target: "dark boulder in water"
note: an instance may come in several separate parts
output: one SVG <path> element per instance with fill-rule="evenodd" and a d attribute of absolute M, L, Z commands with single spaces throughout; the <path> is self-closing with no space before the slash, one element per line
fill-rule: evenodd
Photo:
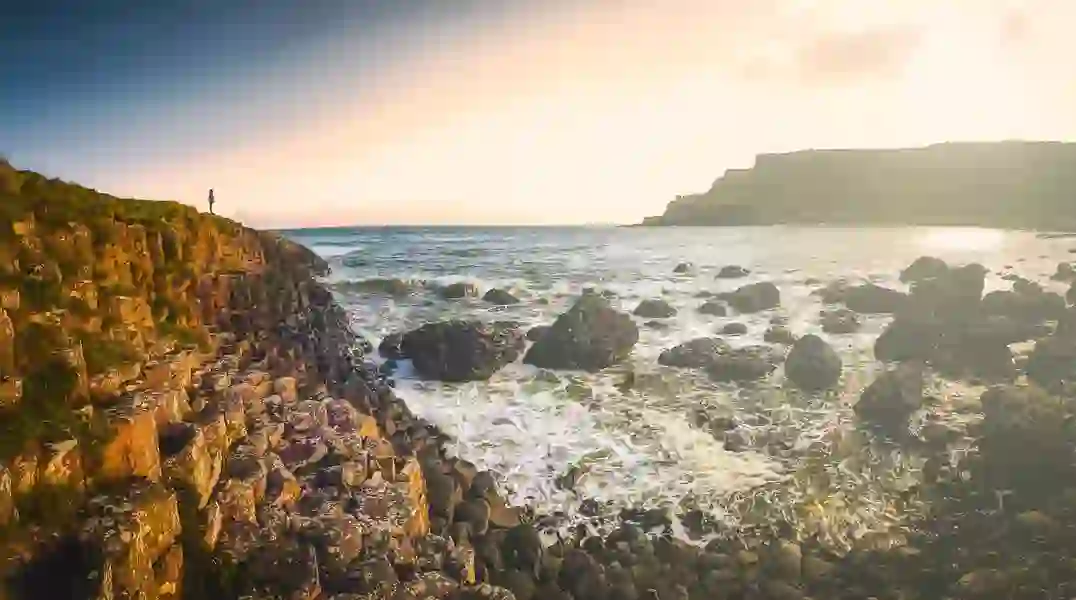
<path fill-rule="evenodd" d="M 400 360 L 403 356 L 400 345 L 403 339 L 403 334 L 399 333 L 392 333 L 384 337 L 378 347 L 378 352 L 383 358 Z"/>
<path fill-rule="evenodd" d="M 884 361 L 921 361 L 930 364 L 949 378 L 974 378 L 997 382 L 1011 381 L 1017 373 L 1009 344 L 1033 338 L 1046 332 L 1042 327 L 1024 324 L 1005 317 L 985 316 L 974 311 L 973 306 L 971 312 L 960 318 L 943 319 L 933 316 L 898 316 L 875 342 L 875 357 Z"/>
<path fill-rule="evenodd" d="M 921 360 L 926 362 L 931 359 L 940 339 L 940 324 L 933 320 L 905 318 L 899 317 L 888 325 L 879 337 L 875 340 L 874 351 L 876 359 L 887 362 L 894 361 Z"/>
<path fill-rule="evenodd" d="M 1069 282 L 1076 280 L 1076 268 L 1072 263 L 1062 262 L 1057 265 L 1056 272 L 1052 275 L 1051 280 Z"/>
<path fill-rule="evenodd" d="M 725 325 L 721 330 L 722 334 L 733 336 L 746 335 L 748 332 L 748 328 L 746 324 L 737 322 L 733 322 Z"/>
<path fill-rule="evenodd" d="M 801 389 L 808 391 L 817 391 L 829 388 L 835 385 L 840 378 L 842 367 L 841 359 L 829 344 L 816 335 L 811 334 L 800 338 L 792 347 L 785 362 L 785 374 L 790 383 Z"/>
<path fill-rule="evenodd" d="M 403 355 L 411 360 L 417 372 L 425 378 L 447 381 L 465 381 L 489 379 L 497 370 L 518 358 L 524 347 L 524 336 L 515 323 L 501 323 L 487 324 L 478 322 L 453 320 L 427 324 L 404 335 L 400 346 Z"/>
<path fill-rule="evenodd" d="M 634 315 L 645 318 L 666 318 L 671 317 L 677 314 L 677 310 L 664 300 L 658 299 L 648 299 L 642 301 L 633 312 Z"/>
<path fill-rule="evenodd" d="M 923 402 L 924 368 L 922 363 L 908 362 L 882 374 L 866 388 L 854 408 L 856 413 L 864 420 L 881 428 L 889 434 L 898 434 L 907 431 L 908 419 L 913 413 L 921 408 Z"/>
<path fill-rule="evenodd" d="M 716 277 L 719 279 L 729 279 L 742 278 L 749 275 L 750 271 L 740 266 L 732 265 L 722 267 Z"/>
<path fill-rule="evenodd" d="M 531 328 L 527 331 L 526 335 L 526 339 L 530 341 L 536 341 L 542 337 L 551 330 L 551 326 L 543 325 L 539 325 Z"/>
<path fill-rule="evenodd" d="M 983 473 L 990 485 L 998 489 L 1007 489 L 1029 494 L 1037 498 L 1056 492 L 1070 484 L 1075 472 L 1072 457 L 1076 451 L 1076 437 L 1071 426 L 1071 418 L 1076 410 L 1073 398 L 1054 397 L 1036 386 L 1020 387 L 1002 386 L 989 389 L 980 398 L 984 417 L 979 444 Z"/>
<path fill-rule="evenodd" d="M 760 282 L 741 287 L 732 293 L 727 294 L 725 298 L 734 309 L 741 313 L 752 313 L 777 308 L 780 304 L 780 292 L 776 285 L 770 282 Z"/>
<path fill-rule="evenodd" d="M 945 318 L 960 318 L 968 313 L 969 308 L 977 307 L 982 299 L 987 269 L 979 264 L 974 263 L 948 270 L 944 275 L 928 279 L 917 280 L 912 286 L 912 291 L 901 313 L 913 313 L 919 315 L 933 315 Z"/>
<path fill-rule="evenodd" d="M 907 294 L 896 290 L 871 283 L 848 288 L 844 291 L 843 300 L 846 306 L 853 311 L 866 314 L 889 314 L 898 312 L 904 305 L 908 298 Z"/>
<path fill-rule="evenodd" d="M 517 304 L 521 301 L 515 296 L 508 291 L 501 289 L 495 288 L 487 291 L 483 298 L 483 300 L 489 303 L 503 306 Z"/>
<path fill-rule="evenodd" d="M 1040 323 L 1061 318 L 1066 309 L 1066 300 L 1057 293 L 1045 291 L 1042 287 L 1035 283 L 1023 281 L 1016 281 L 1013 291 L 994 291 L 987 294 L 982 300 L 982 309 L 985 314 L 1004 316 L 1026 323 Z"/>
<path fill-rule="evenodd" d="M 726 307 L 723 303 L 716 301 L 708 301 L 699 306 L 698 312 L 701 314 L 713 316 L 726 316 L 728 311 Z"/>
<path fill-rule="evenodd" d="M 933 278 L 941 277 L 947 274 L 949 270 L 948 264 L 939 258 L 927 256 L 923 256 L 917 259 L 900 273 L 900 281 L 910 283 Z"/>
<path fill-rule="evenodd" d="M 687 274 L 693 272 L 694 267 L 691 263 L 684 262 L 677 264 L 673 271 L 673 272 L 677 274 Z"/>
<path fill-rule="evenodd" d="M 630 316 L 612 308 L 606 298 L 593 294 L 584 294 L 571 309 L 559 316 L 547 333 L 535 342 L 524 358 L 524 362 L 543 368 L 556 369 L 577 369 L 589 371 L 597 371 L 628 358 L 639 337 L 638 328 Z"/>
<path fill-rule="evenodd" d="M 861 323 L 856 312 L 848 309 L 837 309 L 821 312 L 821 325 L 824 332 L 835 334 L 849 334 L 857 331 L 861 328 Z"/>
<path fill-rule="evenodd" d="M 732 350 L 728 344 L 719 338 L 712 337 L 694 339 L 664 351 L 659 355 L 658 362 L 662 365 L 684 368 L 704 368 L 713 362 L 720 355 Z"/>
<path fill-rule="evenodd" d="M 765 346 L 751 346 L 730 350 L 716 356 L 705 368 L 710 379 L 720 382 L 745 382 L 759 380 L 764 378 L 775 370 L 780 359 L 779 355 L 770 348 Z"/>
<path fill-rule="evenodd" d="M 764 341 L 775 344 L 786 345 L 790 345 L 794 344 L 796 340 L 795 336 L 787 327 L 779 325 L 773 325 L 764 334 Z"/>
<path fill-rule="evenodd" d="M 666 330 L 670 329 L 669 323 L 663 321 L 657 320 L 650 320 L 643 323 L 644 327 L 654 330 Z"/>
<path fill-rule="evenodd" d="M 410 295 L 415 289 L 414 285 L 410 283 L 399 279 L 389 278 L 377 278 L 355 281 L 345 281 L 334 284 L 333 287 L 341 291 L 358 293 L 388 295 L 397 297 Z"/>
<path fill-rule="evenodd" d="M 824 304 L 844 304 L 851 287 L 847 281 L 843 279 L 839 279 L 826 284 L 824 287 L 816 289 L 811 292 L 812 295 L 819 296 Z"/>
<path fill-rule="evenodd" d="M 445 299 L 460 299 L 468 297 L 476 297 L 478 294 L 478 288 L 474 284 L 466 282 L 459 282 L 450 284 L 440 288 L 439 292 L 441 297 Z"/>
<path fill-rule="evenodd" d="M 1052 392 L 1060 392 L 1070 390 L 1076 381 L 1076 337 L 1069 335 L 1071 327 L 1067 327 L 1055 335 L 1037 342 L 1028 360 L 1026 367 L 1026 373 L 1029 380 Z"/>

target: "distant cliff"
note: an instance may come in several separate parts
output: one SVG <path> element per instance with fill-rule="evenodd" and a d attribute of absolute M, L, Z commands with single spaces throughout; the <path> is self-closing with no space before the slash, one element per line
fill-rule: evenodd
<path fill-rule="evenodd" d="M 779 224 L 966 225 L 1057 230 L 1076 228 L 1076 143 L 1007 141 L 992 143 L 943 143 L 922 148 L 877 150 L 811 150 L 758 156 L 752 169 L 729 170 L 704 193 L 682 196 L 669 204 L 662 216 L 647 218 L 642 225 L 754 225 Z"/>

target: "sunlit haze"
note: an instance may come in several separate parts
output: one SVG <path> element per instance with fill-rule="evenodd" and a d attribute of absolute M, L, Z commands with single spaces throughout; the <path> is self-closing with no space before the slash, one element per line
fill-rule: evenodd
<path fill-rule="evenodd" d="M 261 13 L 199 0 L 179 9 L 110 1 L 98 3 L 56 2 L 40 8 L 0 8 L 0 151 L 22 166 L 126 196 L 181 200 L 205 209 L 206 191 L 215 187 L 220 212 L 262 227 L 399 223 L 466 223 L 475 224 L 631 222 L 659 212 L 675 194 L 703 191 L 728 167 L 749 166 L 755 153 L 826 147 L 885 147 L 921 145 L 944 140 L 1076 139 L 1075 3 L 1071 0 L 833 0 L 353 1 L 258 2 Z"/>

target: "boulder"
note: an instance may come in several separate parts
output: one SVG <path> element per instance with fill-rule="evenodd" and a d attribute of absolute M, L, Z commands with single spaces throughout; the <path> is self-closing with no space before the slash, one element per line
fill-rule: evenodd
<path fill-rule="evenodd" d="M 892 370 L 886 371 L 866 388 L 854 408 L 858 416 L 868 422 L 878 426 L 889 433 L 896 434 L 906 430 L 909 416 L 921 407 L 923 402 L 924 368 L 922 363 L 906 362 Z"/>
<path fill-rule="evenodd" d="M 866 314 L 889 314 L 898 312 L 907 300 L 908 296 L 902 292 L 870 283 L 849 288 L 845 291 L 843 300 L 847 307 L 853 311 Z"/>
<path fill-rule="evenodd" d="M 982 300 L 982 309 L 985 314 L 1005 316 L 1028 323 L 1040 323 L 1061 318 L 1066 309 L 1066 301 L 1059 294 L 1045 291 L 1040 285 L 1030 282 L 1016 282 L 1013 291 L 994 291 L 987 294 Z"/>
<path fill-rule="evenodd" d="M 725 335 L 736 336 L 748 334 L 748 328 L 746 324 L 735 322 L 726 324 L 720 332 Z"/>
<path fill-rule="evenodd" d="M 723 303 L 711 300 L 704 302 L 698 309 L 698 313 L 706 315 L 723 317 L 727 315 L 727 308 Z"/>
<path fill-rule="evenodd" d="M 835 334 L 849 334 L 860 330 L 861 324 L 857 313 L 849 309 L 837 309 L 821 312 L 821 325 L 824 332 Z"/>
<path fill-rule="evenodd" d="M 527 331 L 526 335 L 526 339 L 530 341 L 536 341 L 542 337 L 551 330 L 551 326 L 542 325 L 538 325 L 531 328 Z"/>
<path fill-rule="evenodd" d="M 749 275 L 750 271 L 740 266 L 732 265 L 722 267 L 716 276 L 719 279 L 729 279 L 742 278 Z"/>
<path fill-rule="evenodd" d="M 503 306 L 517 304 L 521 301 L 516 296 L 505 290 L 497 288 L 488 290 L 483 297 L 483 300 L 489 303 Z"/>
<path fill-rule="evenodd" d="M 1059 281 L 1070 282 L 1076 280 L 1076 267 L 1074 267 L 1072 263 L 1062 262 L 1057 265 L 1055 273 L 1051 277 L 1052 280 Z"/>
<path fill-rule="evenodd" d="M 752 313 L 777 308 L 780 304 L 780 292 L 776 285 L 770 282 L 760 282 L 743 286 L 726 296 L 728 303 L 736 310 L 741 313 Z"/>
<path fill-rule="evenodd" d="M 632 313 L 636 316 L 649 319 L 660 318 L 666 318 L 671 317 L 677 314 L 677 310 L 667 302 L 660 299 L 648 299 L 642 301 Z"/>
<path fill-rule="evenodd" d="M 763 346 L 752 346 L 727 351 L 716 356 L 705 368 L 710 379 L 720 382 L 745 382 L 758 380 L 764 378 L 775 370 L 780 358 L 771 348 Z"/>
<path fill-rule="evenodd" d="M 683 368 L 703 368 L 713 363 L 719 355 L 727 353 L 731 350 L 730 346 L 719 338 L 698 338 L 663 351 L 659 356 L 658 361 L 661 365 Z"/>
<path fill-rule="evenodd" d="M 887 362 L 912 360 L 931 361 L 941 336 L 941 325 L 933 319 L 925 319 L 903 318 L 898 316 L 895 320 L 891 322 L 876 340 L 874 346 L 874 352 L 876 359 Z"/>
<path fill-rule="evenodd" d="M 945 261 L 935 257 L 923 256 L 918 258 L 900 273 L 900 281 L 910 283 L 932 278 L 941 277 L 948 273 L 949 267 Z"/>
<path fill-rule="evenodd" d="M 393 333 L 388 335 L 382 340 L 378 346 L 378 352 L 383 358 L 397 360 L 403 358 L 403 354 L 401 348 L 401 344 L 403 340 L 403 333 Z"/>
<path fill-rule="evenodd" d="M 841 359 L 829 344 L 816 335 L 810 334 L 799 339 L 792 347 L 785 361 L 785 374 L 788 380 L 795 386 L 807 391 L 816 391 L 826 389 L 834 386 L 840 378 L 842 367 Z"/>
<path fill-rule="evenodd" d="M 524 362 L 543 368 L 558 369 L 579 369 L 589 371 L 597 371 L 628 358 L 639 337 L 638 328 L 629 315 L 613 309 L 605 298 L 594 294 L 584 294 L 571 309 L 559 316 L 547 333 L 534 343 L 524 358 Z"/>
<path fill-rule="evenodd" d="M 1028 379 L 1045 389 L 1054 392 L 1059 392 L 1069 389 L 1076 380 L 1076 337 L 1060 333 L 1037 342 L 1029 357 L 1026 367 L 1026 372 Z"/>
<path fill-rule="evenodd" d="M 453 320 L 427 324 L 404 335 L 401 344 L 402 354 L 411 360 L 417 372 L 425 378 L 447 381 L 465 381 L 489 379 L 497 370 L 518 358 L 525 344 L 523 335 L 515 324 L 509 323 L 486 324 L 478 322 Z"/>
<path fill-rule="evenodd" d="M 673 271 L 676 274 L 687 274 L 693 272 L 694 266 L 690 263 L 686 262 L 682 262 L 677 264 Z"/>
<path fill-rule="evenodd" d="M 839 279 L 826 284 L 824 287 L 813 290 L 811 294 L 819 297 L 824 304 L 844 304 L 850 289 L 853 289 L 845 279 Z"/>
<path fill-rule="evenodd" d="M 987 271 L 981 264 L 973 263 L 956 268 L 950 269 L 945 275 L 916 281 L 912 286 L 912 291 L 902 313 L 907 312 L 923 315 L 930 314 L 948 318 L 954 316 L 959 317 L 967 314 L 969 307 L 975 307 L 980 303 L 985 285 L 985 275 Z"/>
<path fill-rule="evenodd" d="M 1044 497 L 1065 487 L 1075 474 L 1072 457 L 1076 449 L 1076 437 L 1070 424 L 1076 407 L 1072 398 L 1054 397 L 1035 385 L 1025 387 L 1005 386 L 994 387 L 983 393 L 980 399 L 984 416 L 979 444 L 983 473 L 988 483 L 998 489 L 1009 489 L 1038 498 Z"/>
<path fill-rule="evenodd" d="M 764 334 L 764 341 L 775 344 L 786 345 L 792 345 L 796 339 L 794 334 L 786 327 L 778 325 L 773 325 Z"/>
<path fill-rule="evenodd" d="M 439 291 L 440 296 L 445 299 L 460 299 L 468 297 L 474 297 L 478 296 L 478 289 L 476 285 L 468 282 L 457 282 L 442 287 Z"/>

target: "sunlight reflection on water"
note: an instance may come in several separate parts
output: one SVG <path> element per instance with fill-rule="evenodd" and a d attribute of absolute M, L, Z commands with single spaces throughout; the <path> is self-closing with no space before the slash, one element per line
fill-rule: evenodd
<path fill-rule="evenodd" d="M 1004 242 L 1005 232 L 1001 230 L 965 227 L 954 227 L 950 228 L 934 228 L 924 231 L 918 243 L 925 252 L 964 251 L 985 251 L 997 249 Z"/>

